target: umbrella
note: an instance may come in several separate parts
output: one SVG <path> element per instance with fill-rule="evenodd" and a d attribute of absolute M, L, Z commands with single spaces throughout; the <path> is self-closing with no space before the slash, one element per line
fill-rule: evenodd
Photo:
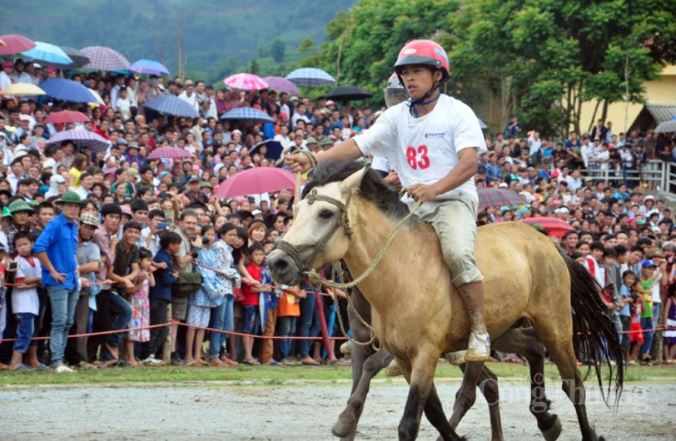
<path fill-rule="evenodd" d="M 358 87 L 354 86 L 339 86 L 325 95 L 325 98 L 338 101 L 347 101 L 360 100 L 370 98 L 372 94 Z"/>
<path fill-rule="evenodd" d="M 8 34 L 4 35 L 0 35 L 0 40 L 4 41 L 4 45 L 0 47 L 0 56 L 4 56 L 17 54 L 31 49 L 35 46 L 35 42 L 21 35 L 15 34 Z"/>
<path fill-rule="evenodd" d="M 522 198 L 514 191 L 500 188 L 478 188 L 479 204 L 479 209 L 482 210 L 489 207 L 504 206 L 515 206 L 522 205 L 524 202 Z"/>
<path fill-rule="evenodd" d="M 254 145 L 250 150 L 250 154 L 257 152 L 259 147 L 266 145 L 267 149 L 267 153 L 265 155 L 266 158 L 276 161 L 280 159 L 283 149 L 282 144 L 278 141 L 274 141 L 273 139 L 269 139 Z"/>
<path fill-rule="evenodd" d="M 224 79 L 224 83 L 229 87 L 235 89 L 250 91 L 256 91 L 265 89 L 269 88 L 268 83 L 258 76 L 254 74 L 244 73 L 232 75 Z"/>
<path fill-rule="evenodd" d="M 173 147 L 162 147 L 154 150 L 148 155 L 148 159 L 177 159 L 188 158 L 194 156 L 189 152 L 181 148 Z"/>
<path fill-rule="evenodd" d="M 58 132 L 47 141 L 46 145 L 64 142 L 65 141 L 71 141 L 80 147 L 88 147 L 98 151 L 102 151 L 108 148 L 111 143 L 96 133 L 80 128 Z"/>
<path fill-rule="evenodd" d="M 113 49 L 102 46 L 92 46 L 83 48 L 81 50 L 90 60 L 88 64 L 84 65 L 83 68 L 108 71 L 123 70 L 129 70 L 130 64 L 126 57 Z"/>
<path fill-rule="evenodd" d="M 74 61 L 58 46 L 43 42 L 35 41 L 35 47 L 27 51 L 22 52 L 22 55 L 32 59 L 39 60 L 52 64 L 69 64 Z"/>
<path fill-rule="evenodd" d="M 292 82 L 282 77 L 273 76 L 269 76 L 262 79 L 268 83 L 270 89 L 274 90 L 278 92 L 282 92 L 286 93 L 290 95 L 299 95 L 299 91 L 296 85 Z"/>
<path fill-rule="evenodd" d="M 239 107 L 231 110 L 222 115 L 220 119 L 225 120 L 255 120 L 267 122 L 272 122 L 274 121 L 269 115 L 262 111 L 251 107 Z"/>
<path fill-rule="evenodd" d="M 523 219 L 523 222 L 530 225 L 539 225 L 546 231 L 548 235 L 553 236 L 561 237 L 568 231 L 572 231 L 575 229 L 566 222 L 558 218 L 537 216 Z"/>
<path fill-rule="evenodd" d="M 331 84 L 335 84 L 336 80 L 328 73 L 318 68 L 299 68 L 288 74 L 285 78 L 293 82 L 294 84 L 302 86 L 322 86 Z"/>
<path fill-rule="evenodd" d="M 68 56 L 71 60 L 73 61 L 69 64 L 64 65 L 64 67 L 73 68 L 78 68 L 83 66 L 90 62 L 90 58 L 80 51 L 76 49 L 68 47 L 60 47 Z"/>
<path fill-rule="evenodd" d="M 55 78 L 44 81 L 39 86 L 45 91 L 47 95 L 60 100 L 74 102 L 87 103 L 94 102 L 95 98 L 85 86 L 78 82 L 66 79 Z"/>
<path fill-rule="evenodd" d="M 31 83 L 15 83 L 8 86 L 4 88 L 5 89 L 0 90 L 0 94 L 8 96 L 31 96 L 46 95 L 45 91 L 39 87 Z"/>
<path fill-rule="evenodd" d="M 153 98 L 144 103 L 144 107 L 157 111 L 157 112 L 180 117 L 184 117 L 195 118 L 199 116 L 198 112 L 187 102 L 173 95 L 161 95 Z"/>
<path fill-rule="evenodd" d="M 169 70 L 163 65 L 157 61 L 145 59 L 140 59 L 132 64 L 129 69 L 133 72 L 141 74 L 153 75 L 157 76 L 170 75 Z"/>
<path fill-rule="evenodd" d="M 667 133 L 676 132 L 676 115 L 673 115 L 671 119 L 663 122 L 658 125 L 655 130 L 656 133 Z"/>
<path fill-rule="evenodd" d="M 105 103 L 102 98 L 98 92 L 90 88 L 88 88 L 88 91 L 93 95 L 94 99 L 90 104 L 95 105 L 104 105 Z"/>
<path fill-rule="evenodd" d="M 268 192 L 274 192 L 283 189 L 293 189 L 295 186 L 295 178 L 292 173 L 284 169 L 272 167 L 260 167 L 239 172 L 228 179 L 214 189 L 214 194 L 219 197 L 224 198 L 246 195 L 260 194 Z"/>
<path fill-rule="evenodd" d="M 45 118 L 44 122 L 49 124 L 60 123 L 68 123 L 89 122 L 90 120 L 86 115 L 80 112 L 76 111 L 66 110 L 51 113 Z"/>

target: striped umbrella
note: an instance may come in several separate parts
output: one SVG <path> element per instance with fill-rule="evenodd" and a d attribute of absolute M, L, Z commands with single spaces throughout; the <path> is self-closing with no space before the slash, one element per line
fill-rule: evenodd
<path fill-rule="evenodd" d="M 45 91 L 39 87 L 31 83 L 15 83 L 0 90 L 0 95 L 11 96 L 35 96 L 46 95 Z"/>
<path fill-rule="evenodd" d="M 573 227 L 563 220 L 557 218 L 549 217 L 537 216 L 523 219 L 523 222 L 530 225 L 539 225 L 546 231 L 548 235 L 553 236 L 561 237 L 568 231 L 572 231 L 575 229 Z"/>
<path fill-rule="evenodd" d="M 181 148 L 173 147 L 162 147 L 154 150 L 148 155 L 148 159 L 179 159 L 188 158 L 194 156 L 189 152 Z"/>
<path fill-rule="evenodd" d="M 44 122 L 49 124 L 60 123 L 67 123 L 86 122 L 90 121 L 89 117 L 82 113 L 77 111 L 67 110 L 60 111 L 51 113 L 45 118 Z"/>
<path fill-rule="evenodd" d="M 220 120 L 254 120 L 268 122 L 272 122 L 274 121 L 269 115 L 262 111 L 251 107 L 238 107 L 240 108 L 235 108 L 227 112 L 221 116 Z"/>
<path fill-rule="evenodd" d="M 27 51 L 22 52 L 22 55 L 32 59 L 43 61 L 52 64 L 71 64 L 73 61 L 65 52 L 62 48 L 45 42 L 35 41 L 35 47 Z"/>
<path fill-rule="evenodd" d="M 83 68 L 97 70 L 111 71 L 122 70 L 129 70 L 130 64 L 127 58 L 112 48 L 101 46 L 93 46 L 80 49 L 90 60 L 88 64 L 84 65 Z"/>
<path fill-rule="evenodd" d="M 299 68 L 288 74 L 285 78 L 297 85 L 314 87 L 335 84 L 336 80 L 329 74 L 321 69 L 315 68 Z"/>
<path fill-rule="evenodd" d="M 511 190 L 498 188 L 481 188 L 477 190 L 479 198 L 479 211 L 489 207 L 508 206 L 515 206 L 522 205 L 524 202 L 522 198 L 515 192 Z"/>
<path fill-rule="evenodd" d="M 299 91 L 296 85 L 292 82 L 282 77 L 273 76 L 269 76 L 262 79 L 269 84 L 270 89 L 274 90 L 278 92 L 282 92 L 286 93 L 290 95 L 299 95 Z"/>
<path fill-rule="evenodd" d="M 241 90 L 250 91 L 256 91 L 265 89 L 269 88 L 268 83 L 258 76 L 254 74 L 244 73 L 232 75 L 224 79 L 224 83 L 230 88 Z"/>
<path fill-rule="evenodd" d="M 137 73 L 142 74 L 159 76 L 170 75 L 169 71 L 164 65 L 157 61 L 153 60 L 144 59 L 140 59 L 132 64 L 130 67 L 130 71 Z"/>
<path fill-rule="evenodd" d="M 95 98 L 85 86 L 78 82 L 72 80 L 57 78 L 44 81 L 39 86 L 45 91 L 48 96 L 64 101 L 87 103 L 95 102 Z"/>
<path fill-rule="evenodd" d="M 96 133 L 80 128 L 70 130 L 62 131 L 54 135 L 47 141 L 46 145 L 61 143 L 65 141 L 71 141 L 79 147 L 90 148 L 98 152 L 107 149 L 110 144 L 110 142 Z"/>
<path fill-rule="evenodd" d="M 199 116 L 197 110 L 185 101 L 173 95 L 161 95 L 153 98 L 144 103 L 144 107 L 157 111 L 157 112 L 180 117 L 184 117 L 195 118 Z"/>
<path fill-rule="evenodd" d="M 0 56 L 4 56 L 17 54 L 31 49 L 35 46 L 35 42 L 21 35 L 15 34 L 7 34 L 3 35 L 0 35 L 0 40 L 2 40 L 3 44 L 0 48 Z"/>

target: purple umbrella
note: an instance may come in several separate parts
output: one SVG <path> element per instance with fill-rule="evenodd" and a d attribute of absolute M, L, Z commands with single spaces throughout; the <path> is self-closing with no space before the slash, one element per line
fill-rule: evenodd
<path fill-rule="evenodd" d="M 82 67 L 88 69 L 109 71 L 124 70 L 129 70 L 130 62 L 123 55 L 111 48 L 100 46 L 83 47 L 81 50 L 90 60 L 90 62 Z"/>
<path fill-rule="evenodd" d="M 107 149 L 110 144 L 110 142 L 101 136 L 93 132 L 80 128 L 58 132 L 47 141 L 47 145 L 59 143 L 66 141 L 71 141 L 77 146 L 85 148 L 89 147 L 98 152 Z"/>
<path fill-rule="evenodd" d="M 267 82 L 271 89 L 280 92 L 284 92 L 290 95 L 299 95 L 299 91 L 296 85 L 292 82 L 282 77 L 270 76 L 263 78 L 266 83 Z"/>
<path fill-rule="evenodd" d="M 157 61 L 145 59 L 140 59 L 132 64 L 129 69 L 133 72 L 141 74 L 153 75 L 157 76 L 170 75 L 169 70 L 163 65 Z"/>

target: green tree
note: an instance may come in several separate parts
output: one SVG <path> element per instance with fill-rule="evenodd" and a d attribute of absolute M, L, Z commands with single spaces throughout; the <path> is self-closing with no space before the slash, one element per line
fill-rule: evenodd
<path fill-rule="evenodd" d="M 256 74 L 259 72 L 259 64 L 257 60 L 258 59 L 252 59 L 249 66 L 249 73 Z"/>
<path fill-rule="evenodd" d="M 271 48 L 271 55 L 274 61 L 278 63 L 284 62 L 285 56 L 285 43 L 279 39 L 275 39 L 272 43 Z"/>
<path fill-rule="evenodd" d="M 309 52 L 313 49 L 314 45 L 314 43 L 312 39 L 308 37 L 304 39 L 300 42 L 298 46 L 298 50 L 301 54 L 305 54 Z"/>

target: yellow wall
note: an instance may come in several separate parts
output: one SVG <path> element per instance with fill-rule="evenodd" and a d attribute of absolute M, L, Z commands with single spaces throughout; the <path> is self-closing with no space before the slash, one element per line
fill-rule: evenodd
<path fill-rule="evenodd" d="M 644 83 L 645 92 L 644 96 L 646 103 L 665 104 L 672 104 L 676 103 L 676 65 L 669 65 L 662 70 L 660 79 L 656 81 L 649 81 Z M 613 133 L 625 132 L 627 127 L 634 121 L 643 106 L 642 104 L 629 104 L 628 108 L 624 102 L 610 104 L 606 120 L 613 122 Z M 589 128 L 596 103 L 596 101 L 583 103 L 582 107 L 580 125 L 583 132 Z M 597 120 L 600 116 L 601 112 L 600 106 L 597 115 Z M 629 109 L 626 113 L 626 126 L 625 123 L 625 109 Z"/>

